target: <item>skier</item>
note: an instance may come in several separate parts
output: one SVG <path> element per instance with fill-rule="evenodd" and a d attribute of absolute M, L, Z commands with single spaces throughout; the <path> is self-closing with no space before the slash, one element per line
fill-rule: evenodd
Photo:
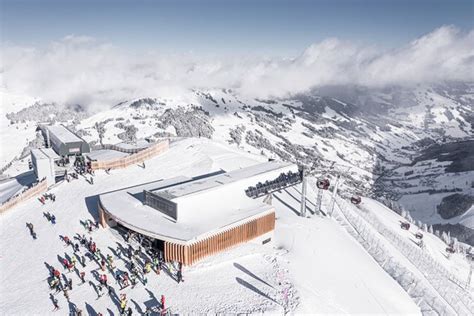
<path fill-rule="evenodd" d="M 69 273 L 70 272 L 71 272 L 72 269 L 74 269 L 74 264 L 70 263 L 69 263 L 67 267 Z"/>
<path fill-rule="evenodd" d="M 63 287 L 60 279 L 58 279 L 57 282 L 55 294 L 59 293 L 62 289 Z"/>
<path fill-rule="evenodd" d="M 126 307 L 127 303 L 126 295 L 125 294 L 121 294 L 120 297 L 120 304 L 121 314 L 123 315 L 125 312 Z"/>
<path fill-rule="evenodd" d="M 177 272 L 177 279 L 178 285 L 182 280 L 182 271 L 180 268 Z"/>
<path fill-rule="evenodd" d="M 120 270 L 117 269 L 116 273 L 115 271 L 115 276 L 116 282 L 120 285 L 121 274 Z"/>
<path fill-rule="evenodd" d="M 36 239 L 36 233 L 34 231 L 34 227 L 32 223 L 26 223 L 26 227 L 27 226 L 29 230 L 31 235 L 32 235 L 33 239 Z"/>
<path fill-rule="evenodd" d="M 130 306 L 127 310 L 127 316 L 131 316 L 133 312 L 131 307 Z"/>
<path fill-rule="evenodd" d="M 84 255 L 81 255 L 81 264 L 84 268 L 86 266 L 86 262 L 85 257 Z"/>
<path fill-rule="evenodd" d="M 80 237 L 80 241 L 81 245 L 86 245 L 87 247 L 86 243 L 87 245 L 87 240 L 85 236 L 85 234 L 84 234 Z"/>
<path fill-rule="evenodd" d="M 115 250 L 117 255 L 117 257 L 119 257 L 120 259 L 121 254 L 121 250 L 120 246 L 117 246 Z"/>
<path fill-rule="evenodd" d="M 71 242 L 68 236 L 64 236 L 63 239 L 63 240 L 66 244 L 68 246 Z"/>
<path fill-rule="evenodd" d="M 69 298 L 70 300 L 69 295 L 69 294 L 66 288 L 64 288 L 63 293 L 64 291 L 64 295 L 67 301 L 69 302 Z"/>
<path fill-rule="evenodd" d="M 80 272 L 80 278 L 83 284 L 84 282 L 85 284 L 85 272 Z"/>
<path fill-rule="evenodd" d="M 98 290 L 98 300 L 103 294 L 103 289 L 102 285 L 99 284 L 97 288 Z"/>
<path fill-rule="evenodd" d="M 53 277 L 50 282 L 50 284 L 49 282 L 50 288 L 51 290 L 56 289 L 57 286 L 59 282 L 55 277 Z"/>
<path fill-rule="evenodd" d="M 102 274 L 100 277 L 100 283 L 104 285 L 105 286 L 107 286 L 107 278 L 106 274 Z"/>
<path fill-rule="evenodd" d="M 96 260 L 99 261 L 97 260 L 101 259 L 102 255 L 101 257 L 101 253 L 100 249 L 97 249 L 94 254 Z"/>
<path fill-rule="evenodd" d="M 112 286 L 108 286 L 108 295 L 111 296 L 115 293 L 114 288 Z"/>
<path fill-rule="evenodd" d="M 114 268 L 114 266 L 113 257 L 109 254 L 107 254 L 107 261 L 109 268 Z"/>
<path fill-rule="evenodd" d="M 54 214 L 52 215 L 51 215 L 50 219 L 51 217 L 51 222 L 53 225 L 56 224 L 56 218 Z"/>
<path fill-rule="evenodd" d="M 91 185 L 95 184 L 94 183 L 94 182 L 92 175 L 90 181 Z"/>
<path fill-rule="evenodd" d="M 68 268 L 70 264 L 68 260 L 65 258 L 64 258 L 62 262 L 64 266 L 64 268 Z"/>
<path fill-rule="evenodd" d="M 150 261 L 147 260 L 145 264 L 143 272 L 145 273 L 143 274 L 146 274 L 150 272 L 151 270 L 151 265 Z"/>
<path fill-rule="evenodd" d="M 106 263 L 104 259 L 102 259 L 100 263 L 101 269 L 102 271 L 106 271 L 105 270 Z"/>
<path fill-rule="evenodd" d="M 60 274 L 59 270 L 53 268 L 53 275 L 57 278 L 59 279 L 61 275 L 61 272 Z"/>
<path fill-rule="evenodd" d="M 163 295 L 161 295 L 161 308 L 163 312 L 165 309 L 165 296 Z"/>
<path fill-rule="evenodd" d="M 153 259 L 153 266 L 155 270 L 156 274 L 160 275 L 160 262 L 158 258 L 159 257 L 154 256 Z"/>
<path fill-rule="evenodd" d="M 56 311 L 60 309 L 58 302 L 58 301 L 57 299 L 53 297 L 52 299 L 54 307 L 53 311 Z"/>
<path fill-rule="evenodd" d="M 76 267 L 75 266 L 77 262 L 77 259 L 75 255 L 73 255 L 71 259 L 71 263 L 72 267 Z"/>
<path fill-rule="evenodd" d="M 130 279 L 132 286 L 133 289 L 137 283 L 137 277 L 136 273 L 132 272 Z"/>
<path fill-rule="evenodd" d="M 135 258 L 139 258 L 141 253 L 141 246 L 139 246 L 139 248 L 134 251 L 134 254 Z"/>
<path fill-rule="evenodd" d="M 122 288 L 124 288 L 128 286 L 129 286 L 129 277 L 127 272 L 126 271 L 123 275 L 122 280 Z"/>
<path fill-rule="evenodd" d="M 67 285 L 70 291 L 71 290 L 72 292 L 72 279 L 70 278 L 69 277 Z"/>
<path fill-rule="evenodd" d="M 91 240 L 90 247 L 90 251 L 93 253 L 95 253 L 97 248 L 96 249 L 96 245 L 94 241 L 93 243 Z"/>

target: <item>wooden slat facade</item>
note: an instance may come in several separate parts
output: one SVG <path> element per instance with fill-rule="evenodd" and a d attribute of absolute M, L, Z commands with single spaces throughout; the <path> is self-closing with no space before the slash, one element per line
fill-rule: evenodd
<path fill-rule="evenodd" d="M 271 231 L 275 229 L 275 213 L 273 212 L 262 217 L 253 220 L 244 224 L 229 229 L 189 245 L 182 245 L 169 242 L 164 242 L 164 253 L 166 261 L 175 261 L 183 263 L 185 265 L 190 265 L 203 258 L 225 250 L 233 246 L 246 242 Z"/>

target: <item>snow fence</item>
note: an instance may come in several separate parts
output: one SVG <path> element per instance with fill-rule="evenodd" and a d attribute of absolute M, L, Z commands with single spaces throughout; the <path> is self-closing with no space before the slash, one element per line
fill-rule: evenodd
<path fill-rule="evenodd" d="M 141 163 L 147 159 L 149 159 L 168 150 L 169 148 L 169 140 L 165 140 L 152 145 L 145 149 L 140 150 L 136 149 L 130 149 L 131 155 L 121 158 L 109 160 L 99 161 L 92 161 L 91 164 L 92 169 L 95 170 L 118 169 L 127 167 L 133 164 Z M 107 149 L 111 149 L 126 152 L 125 149 L 112 145 Z M 114 148 L 117 147 L 117 149 Z"/>
<path fill-rule="evenodd" d="M 47 191 L 47 180 L 43 179 L 35 185 L 12 197 L 0 206 L 0 214 L 2 214 L 11 208 L 22 202 L 27 200 L 35 196 L 42 194 Z"/>

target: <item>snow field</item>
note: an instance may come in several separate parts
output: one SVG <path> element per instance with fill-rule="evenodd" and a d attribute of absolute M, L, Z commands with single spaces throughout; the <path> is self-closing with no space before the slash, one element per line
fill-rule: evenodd
<path fill-rule="evenodd" d="M 296 188 L 290 195 L 282 191 L 279 202 L 274 198 L 278 218 L 274 248 L 269 244 L 262 246 L 249 243 L 202 261 L 192 267 L 184 269 L 184 283 L 178 284 L 163 272 L 159 276 L 151 273 L 146 286 L 139 284 L 135 289 L 127 288 L 121 291 L 109 272 L 108 279 L 117 294 L 126 293 L 129 299 L 128 304 L 135 312 L 143 312 L 146 306 L 154 305 L 163 293 L 173 312 L 185 314 L 206 313 L 257 313 L 264 312 L 281 313 L 285 311 L 320 313 L 390 313 L 419 314 L 419 309 L 410 298 L 340 226 L 325 217 L 300 218 L 291 209 L 298 208 Z M 109 176 L 103 172 L 96 172 L 94 186 L 82 179 L 58 185 L 51 190 L 57 197 L 56 202 L 43 206 L 36 200 L 30 200 L 9 211 L 0 218 L 0 309 L 0 313 L 11 315 L 37 314 L 42 315 L 54 314 L 46 280 L 49 274 L 45 262 L 65 272 L 58 260 L 73 254 L 71 247 L 66 247 L 58 236 L 63 235 L 73 236 L 85 232 L 79 221 L 94 218 L 97 212 L 94 196 L 99 193 L 158 179 L 181 175 L 192 176 L 221 169 L 230 170 L 258 163 L 263 158 L 241 152 L 233 148 L 202 139 L 187 139 L 172 144 L 169 151 L 148 161 L 146 170 L 134 165 L 122 170 L 113 170 Z M 70 293 L 71 303 L 67 303 L 62 294 L 57 295 L 61 309 L 57 314 L 63 314 L 75 305 L 91 315 L 101 313 L 117 314 L 117 300 L 106 295 L 98 299 L 93 287 L 89 283 L 78 285 L 79 279 L 75 271 L 65 275 L 73 279 L 73 289 Z M 90 234 L 103 254 L 113 254 L 119 243 L 125 247 L 125 243 L 114 230 L 101 229 Z M 93 276 L 101 272 L 97 264 L 91 262 L 86 265 L 86 280 L 98 284 Z M 26 221 L 33 223 L 39 239 L 32 240 L 25 225 Z M 50 225 L 43 216 L 42 212 L 51 212 L 56 215 L 57 225 Z M 116 256 L 115 261 L 118 268 L 125 270 L 124 260 Z"/>
<path fill-rule="evenodd" d="M 446 269 L 441 263 L 437 262 L 429 252 L 421 250 L 416 244 L 416 240 L 413 236 L 411 240 L 405 236 L 399 227 L 402 218 L 388 209 L 380 215 L 381 205 L 369 199 L 363 199 L 362 208 L 367 211 L 355 211 L 355 207 L 340 199 L 337 204 L 342 216 L 341 220 L 350 224 L 350 230 L 353 234 L 382 267 L 407 290 L 420 307 L 424 314 L 436 314 L 469 315 L 474 306 L 472 298 L 472 290 L 463 288 L 467 285 Z M 389 227 L 370 212 L 376 212 L 384 219 L 398 217 L 397 222 L 393 221 Z M 434 241 L 424 238 L 425 248 L 431 249 Z"/>

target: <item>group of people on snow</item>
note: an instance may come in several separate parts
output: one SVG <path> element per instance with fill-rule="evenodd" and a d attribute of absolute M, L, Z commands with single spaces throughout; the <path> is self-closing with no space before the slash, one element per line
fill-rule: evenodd
<path fill-rule="evenodd" d="M 75 270 L 81 282 L 79 285 L 86 283 L 86 272 L 78 270 L 87 266 L 86 257 L 89 257 L 89 262 L 93 261 L 98 265 L 97 269 L 92 270 L 92 274 L 97 282 L 96 284 L 93 279 L 88 282 L 95 290 L 99 300 L 103 295 L 105 291 L 111 298 L 116 296 L 114 288 L 109 282 L 107 275 L 107 271 L 114 277 L 121 291 L 130 286 L 133 289 L 140 281 L 145 287 L 148 282 L 147 275 L 152 271 L 159 275 L 161 270 L 166 266 L 161 255 L 153 254 L 150 255 L 143 251 L 141 246 L 135 248 L 129 243 L 130 239 L 130 234 L 126 239 L 129 247 L 123 248 L 119 243 L 114 255 L 124 261 L 128 271 L 124 271 L 117 268 L 114 261 L 114 256 L 110 254 L 103 254 L 91 236 L 76 234 L 72 239 L 66 235 L 59 237 L 65 243 L 65 247 L 71 247 L 74 253 L 70 256 L 65 253 L 65 257 L 61 261 L 66 274 Z M 50 272 L 50 276 L 48 280 L 50 288 L 55 293 L 50 295 L 54 307 L 53 311 L 60 309 L 59 303 L 55 295 L 62 292 L 66 300 L 70 303 L 70 293 L 73 289 L 73 282 L 72 278 L 68 278 L 56 268 L 49 266 Z M 119 301 L 121 315 L 132 315 L 133 311 L 131 307 L 127 306 L 127 297 L 125 293 L 121 293 Z M 160 305 L 153 308 L 147 308 L 145 315 L 150 315 L 156 311 L 162 314 L 166 311 L 165 304 L 165 297 L 161 295 Z M 92 233 L 91 227 L 94 228 L 98 227 L 98 223 L 88 220 L 84 222 L 81 222 L 88 233 Z M 178 283 L 182 281 L 182 264 L 179 262 L 176 274 L 176 279 Z M 75 315 L 81 315 L 82 311 L 76 308 Z M 51 221 L 51 214 L 49 214 L 49 221 Z M 82 266 L 76 266 L 78 262 Z M 171 270 L 169 266 L 167 270 Z M 33 231 L 32 223 L 31 230 Z"/>

